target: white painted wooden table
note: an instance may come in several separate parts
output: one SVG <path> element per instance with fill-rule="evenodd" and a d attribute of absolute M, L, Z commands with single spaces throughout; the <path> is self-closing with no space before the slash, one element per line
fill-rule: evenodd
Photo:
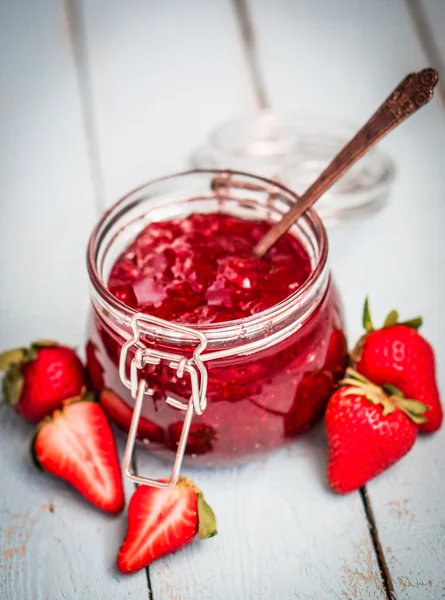
<path fill-rule="evenodd" d="M 44 336 L 83 346 L 89 292 L 83 256 L 89 232 L 105 206 L 144 180 L 185 166 L 190 150 L 220 121 L 266 104 L 291 111 L 321 113 L 362 122 L 406 73 L 430 64 L 439 68 L 445 64 L 445 3 L 441 0 L 376 0 L 369 2 L 314 0 L 250 0 L 248 28 L 239 26 L 245 3 L 225 0 L 0 0 L 0 180 L 1 200 L 0 347 L 14 346 Z M 445 598 L 445 429 L 432 437 L 419 439 L 410 456 L 367 486 L 366 498 L 358 493 L 341 498 L 329 492 L 325 483 L 326 445 L 322 427 L 290 446 L 244 467 L 189 473 L 205 491 L 218 516 L 220 535 L 206 543 L 196 544 L 130 577 L 121 576 L 113 567 L 115 556 L 125 529 L 125 515 L 112 519 L 101 515 L 60 482 L 36 473 L 26 457 L 31 428 L 5 409 L 0 412 L 0 596 L 1 600 L 225 599 L 396 599 L 431 600 Z M 397 305 L 406 317 L 423 312 L 426 333 L 437 350 L 439 383 L 445 392 L 444 266 L 445 262 L 445 111 L 438 94 L 435 101 L 381 144 L 397 163 L 398 172 L 389 206 L 375 217 L 331 231 L 331 263 L 345 302 L 350 339 L 359 336 L 362 299 L 369 292 L 376 316 Z M 160 473 L 163 467 L 141 452 L 138 457 L 139 471 Z M 256 36 L 257 56 L 248 40 Z"/>

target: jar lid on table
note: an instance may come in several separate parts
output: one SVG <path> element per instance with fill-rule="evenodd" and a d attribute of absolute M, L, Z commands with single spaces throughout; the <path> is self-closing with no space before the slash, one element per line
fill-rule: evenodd
<path fill-rule="evenodd" d="M 192 166 L 198 168 L 212 168 L 240 170 L 279 180 L 298 194 L 302 194 L 359 128 L 352 124 L 325 118 L 281 114 L 267 109 L 250 116 L 242 117 L 219 125 L 195 151 L 191 158 Z M 329 190 L 320 198 L 315 207 L 326 225 L 330 225 L 377 211 L 385 205 L 396 168 L 391 159 L 376 149 L 372 149 L 361 159 Z"/>

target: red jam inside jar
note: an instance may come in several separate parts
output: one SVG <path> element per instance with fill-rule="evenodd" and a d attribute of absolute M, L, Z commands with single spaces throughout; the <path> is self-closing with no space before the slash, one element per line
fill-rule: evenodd
<path fill-rule="evenodd" d="M 263 259 L 252 256 L 252 248 L 271 226 L 266 219 L 240 217 L 223 211 L 219 212 L 197 213 L 148 223 L 122 249 L 110 266 L 104 285 L 112 296 L 130 310 L 155 316 L 166 321 L 218 332 L 225 325 L 239 324 L 240 333 L 236 341 L 224 342 L 222 346 L 235 348 L 231 355 L 205 362 L 208 371 L 207 408 L 202 416 L 194 415 L 185 452 L 195 463 L 212 465 L 239 461 L 279 445 L 286 440 L 304 432 L 319 419 L 336 382 L 343 375 L 346 359 L 346 343 L 342 328 L 340 303 L 329 274 L 320 266 L 300 239 L 293 233 L 284 235 Z M 182 428 L 183 412 L 165 402 L 168 395 L 188 403 L 191 391 L 188 379 L 179 377 L 166 363 L 144 367 L 142 374 L 155 394 L 145 399 L 137 438 L 155 452 L 170 453 L 176 450 Z M 95 302 L 87 358 L 91 381 L 94 387 L 110 390 L 102 394 L 102 404 L 111 419 L 124 431 L 128 431 L 133 401 L 118 377 L 120 351 L 125 340 L 121 330 L 108 320 L 109 310 L 104 314 Z M 243 343 L 251 339 L 262 340 L 255 352 L 243 353 Z M 158 348 L 178 353 L 169 343 L 160 341 Z M 298 307 L 285 306 L 303 293 Z M 256 321 L 272 310 L 270 319 L 259 325 Z M 178 352 L 189 356 L 193 348 L 183 346 Z M 281 304 L 281 325 L 275 326 L 275 321 L 280 321 L 275 308 Z M 281 331 L 276 341 L 267 341 Z M 320 272 L 314 277 L 316 267 Z"/>
<path fill-rule="evenodd" d="M 139 312 L 150 314 L 166 320 L 187 324 L 206 324 L 246 318 L 276 304 L 301 287 L 309 277 L 311 270 L 310 258 L 299 241 L 289 234 L 284 235 L 263 259 L 252 256 L 252 249 L 271 226 L 265 221 L 248 221 L 227 214 L 215 213 L 211 214 L 194 214 L 184 218 L 149 224 L 121 255 L 113 266 L 108 283 L 108 288 L 115 297 Z"/>

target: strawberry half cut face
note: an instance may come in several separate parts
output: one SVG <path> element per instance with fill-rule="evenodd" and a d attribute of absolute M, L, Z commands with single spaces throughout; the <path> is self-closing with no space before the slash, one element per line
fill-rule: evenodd
<path fill-rule="evenodd" d="M 89 501 L 102 510 L 114 514 L 120 512 L 124 505 L 124 495 L 120 467 L 113 434 L 106 417 L 99 405 L 88 399 L 68 404 L 43 421 L 39 426 L 32 445 L 33 458 L 41 469 L 65 480 L 78 490 Z"/>
<path fill-rule="evenodd" d="M 134 493 L 129 505 L 127 534 L 117 557 L 117 568 L 124 573 L 130 573 L 140 570 L 165 555 L 176 551 L 188 544 L 197 536 L 202 539 L 214 536 L 216 532 L 216 521 L 213 511 L 205 501 L 202 493 L 193 482 L 185 478 L 181 477 L 176 485 L 170 488 L 160 489 L 141 485 Z"/>

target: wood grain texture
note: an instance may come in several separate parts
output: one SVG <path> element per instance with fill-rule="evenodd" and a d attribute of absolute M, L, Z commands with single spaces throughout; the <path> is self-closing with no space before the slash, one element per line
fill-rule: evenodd
<path fill-rule="evenodd" d="M 397 307 L 407 317 L 422 312 L 425 318 L 424 333 L 437 350 L 440 388 L 444 391 L 445 375 L 442 358 L 445 353 L 445 323 L 442 308 L 445 243 L 443 235 L 445 182 L 442 175 L 445 146 L 445 121 L 438 99 L 383 141 L 381 146 L 396 160 L 398 174 L 388 207 L 381 213 L 349 226 L 340 227 L 330 232 L 331 261 L 345 304 L 350 340 L 356 340 L 361 332 L 361 313 L 364 296 L 369 294 L 376 322 L 380 322 L 391 308 Z M 251 3 L 265 79 L 274 104 L 285 109 L 312 113 L 325 112 L 361 123 L 402 76 L 428 65 L 428 59 L 422 51 L 402 3 L 378 1 L 370 4 L 341 1 L 328 5 L 323 1 L 294 3 L 280 0 L 272 5 L 265 0 Z M 445 524 L 445 468 L 442 457 L 445 451 L 445 430 L 434 436 L 420 439 L 409 456 L 369 485 L 368 492 L 375 516 L 379 535 L 398 599 L 442 598 L 445 593 L 444 576 L 445 553 L 443 531 Z M 295 59 L 293 69 L 279 68 L 289 55 Z"/>
<path fill-rule="evenodd" d="M 144 571 L 130 577 L 122 576 L 114 566 L 118 549 L 125 533 L 125 516 L 113 517 L 101 513 L 76 494 L 69 485 L 37 470 L 31 464 L 28 454 L 28 447 L 34 428 L 18 418 L 11 410 L 3 408 L 0 415 L 0 477 L 2 482 L 0 498 L 0 597 L 4 600 L 119 600 L 123 598 L 144 599 L 148 597 L 146 577 Z M 133 485 L 127 484 L 126 489 L 128 499 L 131 494 Z"/>
<path fill-rule="evenodd" d="M 107 203 L 115 201 L 119 196 L 153 177 L 184 168 L 191 152 L 220 120 L 255 107 L 255 97 L 249 86 L 243 51 L 230 0 L 209 3 L 201 0 L 158 2 L 111 0 L 84 2 L 88 50 L 90 58 L 97 132 Z"/>
<path fill-rule="evenodd" d="M 2 347 L 45 335 L 82 344 L 87 300 L 84 248 L 95 214 L 71 43 L 59 2 L 13 1 L 0 3 L 0 102 L 2 207 L 0 245 L 8 260 L 1 263 L 2 281 L 13 282 L 1 290 L 0 340 Z M 296 443 L 246 466 L 212 471 L 185 469 L 202 489 L 218 515 L 220 535 L 161 560 L 150 569 L 154 599 L 336 598 L 343 599 L 385 598 L 359 495 L 337 497 L 325 490 L 325 438 L 321 428 Z M 184 165 L 188 153 L 218 121 L 255 107 L 231 3 L 113 1 L 84 2 L 94 113 L 107 202 L 146 179 Z M 268 94 L 274 105 L 310 113 L 326 112 L 349 119 L 363 120 L 406 72 L 426 65 L 401 5 L 380 0 L 371 4 L 315 1 L 255 0 L 251 4 Z M 443 291 L 443 196 L 444 119 L 434 104 L 383 143 L 396 160 L 399 170 L 389 208 L 368 221 L 331 232 L 331 259 L 345 302 L 351 339 L 358 336 L 362 298 L 368 291 L 377 317 L 396 304 L 407 317 L 422 309 L 426 319 L 425 332 L 443 355 L 445 331 L 441 310 Z M 112 565 L 126 522 L 98 514 L 62 483 L 34 473 L 26 458 L 30 428 L 4 409 L 0 418 L 0 596 L 6 600 L 148 598 L 145 573 L 121 578 Z M 409 456 L 368 488 L 398 599 L 443 598 L 444 467 L 444 434 L 421 439 Z M 139 472 L 161 476 L 167 467 L 138 451 Z M 439 376 L 443 390 L 445 373 L 439 362 Z"/>
<path fill-rule="evenodd" d="M 62 3 L 55 0 L 40 1 L 0 2 L 0 178 L 2 190 L 0 229 L 1 270 L 0 317 L 0 347 L 29 343 L 31 339 L 56 338 L 71 344 L 83 345 L 88 301 L 88 290 L 84 259 L 86 242 L 96 216 L 86 156 L 77 83 L 74 73 L 70 41 Z M 125 517 L 111 518 L 99 513 L 62 482 L 38 473 L 31 465 L 27 453 L 33 428 L 20 420 L 6 407 L 0 413 L 0 595 L 3 600 L 146 599 L 148 594 L 145 573 L 121 580 L 114 568 L 115 556 L 124 533 Z"/>

